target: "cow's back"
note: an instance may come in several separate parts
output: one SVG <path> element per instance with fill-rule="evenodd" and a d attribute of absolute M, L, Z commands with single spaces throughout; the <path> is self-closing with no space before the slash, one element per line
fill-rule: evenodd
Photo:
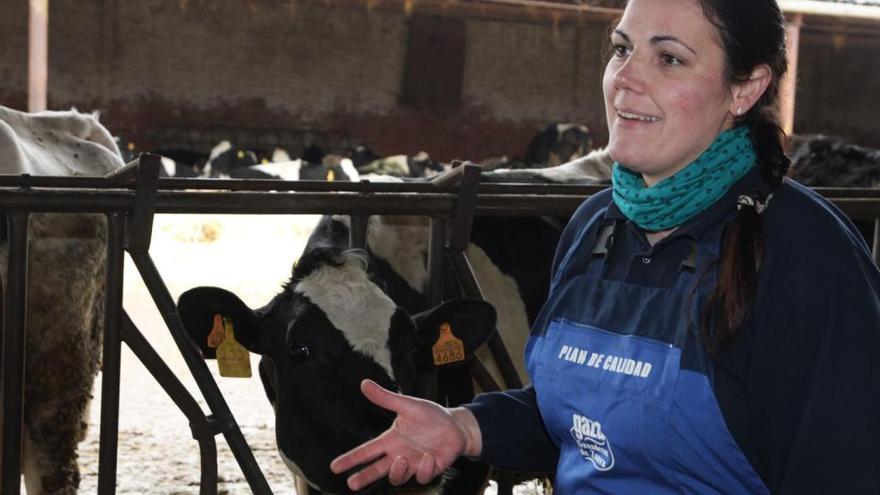
<path fill-rule="evenodd" d="M 28 307 L 26 317 L 26 352 L 23 467 L 28 493 L 75 494 L 79 483 L 76 448 L 86 433 L 86 416 L 100 359 L 103 322 L 107 219 L 101 214 L 38 213 L 30 215 L 28 229 Z M 110 133 L 98 122 L 96 116 L 75 111 L 28 114 L 0 106 L 0 173 L 66 176 L 101 176 L 124 165 Z M 6 287 L 8 240 L 4 234 L 0 239 L 0 279 Z"/>
<path fill-rule="evenodd" d="M 75 110 L 58 112 L 54 111 L 26 113 L 0 106 L 0 174 L 15 175 L 25 173 L 33 175 L 78 176 L 101 176 L 124 165 L 118 147 L 109 132 L 98 121 L 96 115 L 80 113 Z"/>

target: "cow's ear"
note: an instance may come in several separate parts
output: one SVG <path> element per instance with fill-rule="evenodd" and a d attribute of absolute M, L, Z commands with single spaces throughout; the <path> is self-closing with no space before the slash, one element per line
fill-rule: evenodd
<path fill-rule="evenodd" d="M 419 344 L 416 361 L 420 365 L 456 366 L 467 362 L 479 346 L 485 342 L 496 328 L 496 310 L 486 301 L 474 299 L 454 299 L 414 316 L 417 328 Z"/>
<path fill-rule="evenodd" d="M 216 349 L 209 345 L 209 337 L 212 333 L 219 326 L 218 330 L 222 330 L 222 318 L 230 319 L 233 325 L 235 339 L 251 352 L 263 354 L 257 329 L 257 318 L 254 312 L 234 294 L 226 290 L 214 287 L 198 287 L 185 292 L 178 298 L 178 312 L 184 327 L 185 331 L 193 345 L 200 350 L 205 359 L 216 359 Z"/>

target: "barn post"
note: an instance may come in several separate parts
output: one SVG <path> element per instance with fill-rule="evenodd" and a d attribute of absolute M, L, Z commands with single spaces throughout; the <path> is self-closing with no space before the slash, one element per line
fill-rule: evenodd
<path fill-rule="evenodd" d="M 48 58 L 48 32 L 49 0 L 29 0 L 28 61 L 28 112 L 34 112 L 46 110 L 47 106 Z"/>
<path fill-rule="evenodd" d="M 0 493 L 7 495 L 16 495 L 20 494 L 22 443 L 24 382 L 25 378 L 25 357 L 28 257 L 28 231 L 29 215 L 25 212 L 7 213 L 8 220 L 7 284 L 3 310 L 2 358 L 2 392 L 3 423 L 2 440 L 2 483 Z"/>
<path fill-rule="evenodd" d="M 788 68 L 780 83 L 779 94 L 779 100 L 780 124 L 786 135 L 792 135 L 794 127 L 795 107 L 800 29 L 803 23 L 803 15 L 797 12 L 788 18 L 786 24 L 786 49 Z"/>

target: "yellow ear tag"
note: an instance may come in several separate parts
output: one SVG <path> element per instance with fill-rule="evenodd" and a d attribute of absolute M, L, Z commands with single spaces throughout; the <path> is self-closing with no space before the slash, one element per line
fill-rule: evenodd
<path fill-rule="evenodd" d="M 231 377 L 248 378 L 252 376 L 249 351 L 244 348 L 235 339 L 232 320 L 227 318 L 222 318 L 222 325 L 224 328 L 225 338 L 219 345 L 216 352 L 220 377 Z"/>
<path fill-rule="evenodd" d="M 453 335 L 450 325 L 447 322 L 440 325 L 440 333 L 437 341 L 432 348 L 434 364 L 438 366 L 465 360 L 465 354 L 463 342 Z"/>
<path fill-rule="evenodd" d="M 245 156 L 245 151 L 241 150 L 238 150 L 237 154 L 237 158 L 239 159 L 243 159 Z"/>
<path fill-rule="evenodd" d="M 261 164 L 269 164 L 270 162 L 271 161 L 267 158 L 262 158 L 261 160 Z"/>
<path fill-rule="evenodd" d="M 334 181 L 335 179 L 335 174 L 333 170 L 331 169 L 327 171 L 326 180 L 329 181 Z"/>
<path fill-rule="evenodd" d="M 135 144 L 132 142 L 128 142 L 127 147 L 128 151 L 134 151 L 135 147 Z"/>

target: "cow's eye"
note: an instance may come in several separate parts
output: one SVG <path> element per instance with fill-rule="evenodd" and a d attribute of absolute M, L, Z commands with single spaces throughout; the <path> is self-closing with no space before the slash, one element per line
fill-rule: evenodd
<path fill-rule="evenodd" d="M 290 344 L 289 349 L 290 357 L 295 360 L 302 360 L 308 358 L 310 355 L 310 351 L 308 346 L 299 342 L 295 342 Z"/>

